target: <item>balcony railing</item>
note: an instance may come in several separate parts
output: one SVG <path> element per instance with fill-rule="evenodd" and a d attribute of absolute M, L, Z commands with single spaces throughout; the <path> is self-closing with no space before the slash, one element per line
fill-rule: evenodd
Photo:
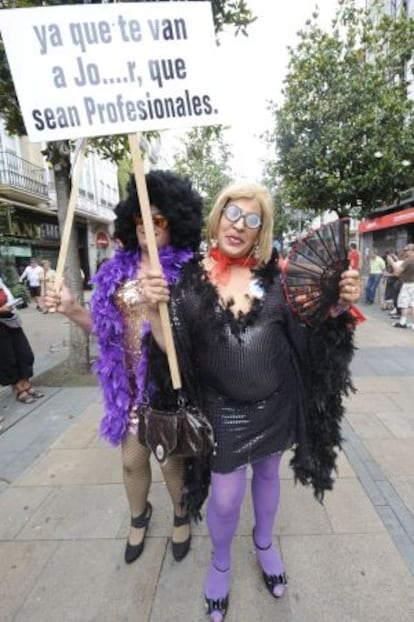
<path fill-rule="evenodd" d="M 46 171 L 41 167 L 31 162 L 21 158 L 11 151 L 4 150 L 0 150 L 0 191 L 4 194 L 16 199 L 18 194 L 31 195 L 41 200 L 47 200 L 48 196 L 48 188 L 46 176 Z"/>

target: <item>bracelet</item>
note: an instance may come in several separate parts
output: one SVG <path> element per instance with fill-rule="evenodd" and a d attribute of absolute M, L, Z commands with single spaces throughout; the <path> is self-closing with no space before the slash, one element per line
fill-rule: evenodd
<path fill-rule="evenodd" d="M 330 310 L 330 317 L 335 318 L 348 311 L 349 311 L 350 305 L 344 306 L 338 303 L 336 305 L 332 305 L 331 309 Z"/>

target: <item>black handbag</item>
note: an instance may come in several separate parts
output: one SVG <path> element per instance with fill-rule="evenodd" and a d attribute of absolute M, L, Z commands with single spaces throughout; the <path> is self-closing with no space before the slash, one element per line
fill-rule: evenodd
<path fill-rule="evenodd" d="M 213 430 L 211 424 L 198 408 L 186 404 L 185 399 L 180 395 L 178 402 L 178 407 L 176 411 L 164 411 L 152 408 L 149 402 L 138 407 L 138 436 L 140 443 L 149 448 L 153 453 L 159 463 L 165 463 L 170 456 L 191 457 L 206 456 L 213 450 L 214 444 Z"/>

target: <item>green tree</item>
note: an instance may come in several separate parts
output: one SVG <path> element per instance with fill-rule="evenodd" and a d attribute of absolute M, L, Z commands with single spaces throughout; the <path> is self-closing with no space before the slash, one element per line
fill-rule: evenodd
<path fill-rule="evenodd" d="M 228 144 L 224 140 L 221 128 L 199 127 L 191 129 L 181 141 L 183 149 L 175 156 L 172 168 L 176 173 L 190 178 L 194 185 L 203 197 L 204 201 L 204 214 L 208 213 L 216 196 L 232 179 L 230 162 L 232 157 Z"/>
<path fill-rule="evenodd" d="M 63 231 L 71 188 L 71 151 L 73 147 L 73 141 L 56 141 L 47 143 L 44 154 L 54 172 L 57 197 L 59 228 Z M 26 131 L 18 103 L 2 40 L 0 38 L 0 114 L 4 118 L 7 130 L 10 134 L 25 135 Z M 220 33 L 226 25 L 234 27 L 235 33 L 246 34 L 247 27 L 254 18 L 245 0 L 213 0 L 212 5 L 216 33 Z M 71 322 L 68 364 L 70 368 L 80 370 L 88 368 L 88 339 L 80 328 Z M 77 240 L 75 228 L 70 238 L 65 276 L 67 283 L 75 295 L 82 301 L 82 290 Z M 91 145 L 103 156 L 117 162 L 124 159 L 129 150 L 127 136 L 121 135 L 92 140 Z M 81 4 L 74 1 L 61 2 L 52 0 L 45 2 L 41 0 L 2 0 L 1 8 L 17 8 L 67 4 Z M 151 132 L 147 136 L 151 139 Z"/>
<path fill-rule="evenodd" d="M 118 172 L 117 170 L 119 192 L 121 200 L 126 199 L 127 195 L 127 188 L 129 177 L 132 172 L 132 163 L 130 157 L 126 156 L 118 162 Z"/>
<path fill-rule="evenodd" d="M 274 216 L 273 235 L 274 239 L 282 242 L 284 232 L 297 228 L 297 219 L 295 213 L 290 204 L 283 194 L 283 189 L 278 178 L 275 161 L 267 161 L 264 166 L 262 178 L 262 183 L 268 188 L 271 193 L 274 207 Z"/>
<path fill-rule="evenodd" d="M 299 41 L 295 48 L 289 48 L 289 64 L 283 92 L 284 100 L 281 106 L 272 101 L 270 105 L 275 127 L 264 137 L 268 145 L 276 155 L 266 166 L 280 181 L 280 192 L 284 204 L 289 203 L 297 209 L 319 213 L 330 208 L 341 216 L 352 213 L 361 216 L 369 215 L 379 205 L 396 201 L 401 191 L 414 184 L 414 102 L 407 97 L 407 76 L 412 79 L 412 72 L 406 72 L 407 63 L 413 58 L 414 40 L 414 21 L 402 12 L 395 20 L 381 12 L 373 14 L 356 7 L 354 0 L 340 0 L 330 33 L 323 31 L 318 24 L 318 12 L 314 12 L 298 35 Z"/>

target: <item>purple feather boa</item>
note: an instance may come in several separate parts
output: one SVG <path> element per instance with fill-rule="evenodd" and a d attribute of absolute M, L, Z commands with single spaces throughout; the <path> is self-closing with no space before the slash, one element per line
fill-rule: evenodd
<path fill-rule="evenodd" d="M 101 434 L 113 445 L 118 445 L 125 436 L 128 426 L 128 415 L 133 401 L 139 404 L 144 388 L 147 365 L 147 352 L 143 351 L 137 363 L 135 373 L 137 396 L 132 395 L 125 369 L 124 352 L 124 318 L 114 302 L 114 295 L 124 281 L 135 278 L 141 258 L 140 251 L 130 251 L 118 250 L 112 259 L 104 263 L 92 280 L 96 287 L 91 299 L 91 306 L 93 321 L 93 331 L 97 337 L 99 349 L 99 358 L 93 366 L 103 391 L 105 412 L 100 428 Z M 179 276 L 182 266 L 194 255 L 191 251 L 168 246 L 159 250 L 160 262 L 165 276 L 169 285 L 173 284 Z M 143 328 L 144 334 L 150 330 L 148 322 Z"/>

